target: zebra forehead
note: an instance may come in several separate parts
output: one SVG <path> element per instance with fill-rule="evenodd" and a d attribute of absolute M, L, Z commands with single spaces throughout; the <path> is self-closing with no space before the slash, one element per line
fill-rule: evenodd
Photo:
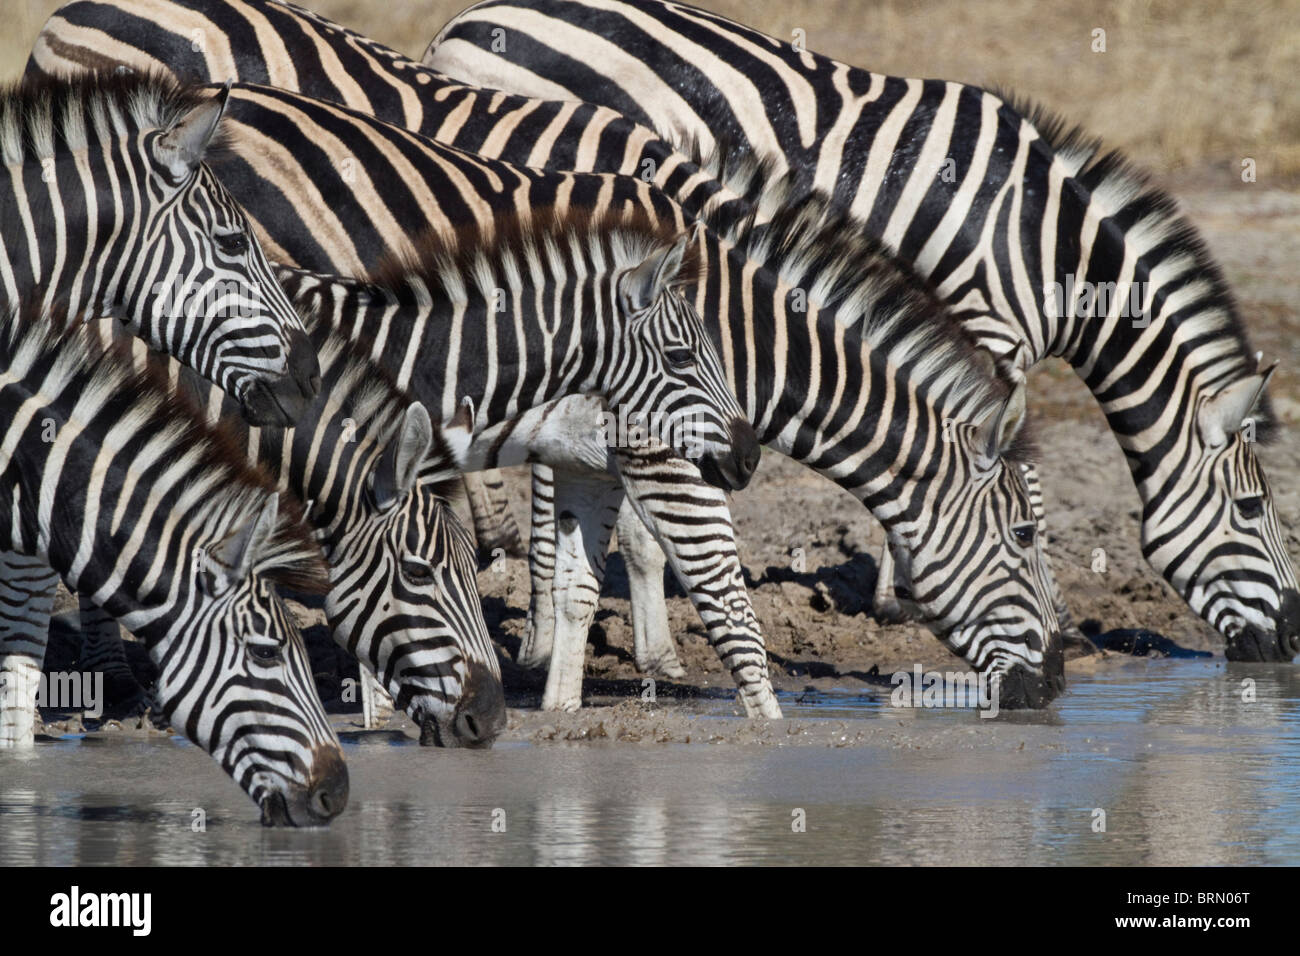
<path fill-rule="evenodd" d="M 211 88 L 181 83 L 168 76 L 153 72 L 109 73 L 88 72 L 66 77 L 30 75 L 0 88 L 0 156 L 6 165 L 20 163 L 26 158 L 45 158 L 56 154 L 60 147 L 75 151 L 87 147 L 87 128 L 93 128 L 98 136 L 125 136 L 148 129 L 167 129 L 211 95 Z M 216 137 L 209 148 L 217 148 Z"/>

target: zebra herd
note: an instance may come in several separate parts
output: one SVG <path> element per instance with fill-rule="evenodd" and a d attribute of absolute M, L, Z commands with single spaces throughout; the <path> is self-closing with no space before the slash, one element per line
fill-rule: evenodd
<path fill-rule="evenodd" d="M 1039 112 L 965 84 L 883 76 L 838 63 L 688 6 L 656 0 L 485 0 L 445 25 L 419 64 L 309 11 L 278 0 L 75 0 L 44 24 L 21 82 L 0 94 L 0 214 L 4 434 L 0 502 L 13 517 L 0 580 L 0 746 L 28 746 L 57 579 L 79 594 L 84 666 L 102 668 L 133 695 L 117 625 L 142 638 L 160 674 L 154 695 L 166 719 L 214 756 L 275 825 L 323 824 L 345 808 L 349 787 L 341 750 L 317 696 L 303 641 L 277 590 L 322 603 L 333 639 L 363 664 L 367 720 L 385 695 L 419 725 L 421 743 L 488 747 L 506 725 L 500 670 L 477 593 L 475 544 L 450 507 L 462 479 L 469 489 L 479 548 L 521 547 L 492 468 L 532 466 L 531 601 L 520 663 L 548 667 L 543 708 L 580 708 L 584 652 L 615 527 L 630 573 L 636 664 L 647 673 L 682 675 L 662 602 L 665 563 L 682 583 L 751 716 L 779 717 L 758 618 L 748 598 L 725 493 L 745 487 L 766 444 L 856 495 L 887 532 L 874 605 L 881 617 L 915 616 L 999 688 L 1000 707 L 1043 707 L 1064 690 L 1065 646 L 1078 637 L 1044 551 L 1044 515 L 1026 424 L 1025 371 L 1048 355 L 1067 359 L 1100 402 L 1141 493 L 1143 554 L 1195 611 L 1222 632 L 1233 660 L 1290 660 L 1300 648 L 1300 592 L 1253 443 L 1268 438 L 1267 368 L 1249 348 L 1231 294 L 1192 226 L 1123 159 Z M 1110 282 L 1119 293 L 1105 306 L 1072 290 Z M 662 426 L 610 435 L 611 419 Z M 1141 316 L 1120 314 L 1133 289 Z"/>

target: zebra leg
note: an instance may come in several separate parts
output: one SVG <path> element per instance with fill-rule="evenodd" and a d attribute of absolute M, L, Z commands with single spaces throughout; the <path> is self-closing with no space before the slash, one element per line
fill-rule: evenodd
<path fill-rule="evenodd" d="M 882 547 L 878 561 L 878 575 L 873 596 L 873 613 L 877 620 L 886 624 L 899 624 L 910 620 L 912 616 L 902 606 L 897 597 L 896 584 L 895 563 L 888 539 Z"/>
<path fill-rule="evenodd" d="M 1027 463 L 1020 466 L 1028 487 L 1031 507 L 1035 517 L 1038 538 L 1042 548 L 1044 572 L 1050 586 L 1066 653 L 1073 651 L 1076 656 L 1087 656 L 1098 652 L 1097 646 L 1085 636 L 1074 622 L 1056 579 L 1047 549 L 1045 510 L 1040 479 L 1035 465 Z"/>
<path fill-rule="evenodd" d="M 501 548 L 508 557 L 523 557 L 525 553 L 520 532 L 511 510 L 500 471 L 495 468 L 481 472 L 465 473 L 464 483 L 470 508 L 473 516 L 475 534 L 481 560 L 490 561 L 495 558 L 497 550 Z"/>
<path fill-rule="evenodd" d="M 746 589 L 725 494 L 704 482 L 695 466 L 660 445 L 637 449 L 617 449 L 616 456 L 623 485 L 634 510 L 659 543 L 673 572 L 691 599 L 707 630 L 708 640 L 733 676 L 748 716 L 779 718 L 782 714 L 771 685 L 763 636 Z"/>
<path fill-rule="evenodd" d="M 77 623 L 81 639 L 79 667 L 82 671 L 104 674 L 104 714 L 119 715 L 142 713 L 146 703 L 146 695 L 128 664 L 118 623 L 113 617 L 84 596 L 79 596 Z"/>
<path fill-rule="evenodd" d="M 48 630 L 58 578 L 54 571 L 40 559 L 3 551 L 0 555 L 0 749 L 30 747 L 34 745 L 37 692 L 48 639 Z"/>
<path fill-rule="evenodd" d="M 367 730 L 373 730 L 385 725 L 392 718 L 395 708 L 392 698 L 364 663 L 359 663 L 362 700 L 363 728 Z"/>
<path fill-rule="evenodd" d="M 554 475 L 555 543 L 555 564 L 553 586 L 555 616 L 554 641 L 542 706 L 544 710 L 577 711 L 580 706 L 587 637 L 598 603 L 610 537 L 624 493 L 621 485 L 605 473 L 556 471 Z"/>
<path fill-rule="evenodd" d="M 531 584 L 530 603 L 524 636 L 515 663 L 528 668 L 546 666 L 551 658 L 555 625 L 555 609 L 552 589 L 555 571 L 556 549 L 554 498 L 554 479 L 552 469 L 544 465 L 534 465 L 532 469 L 531 522 L 529 553 L 530 580 Z"/>
<path fill-rule="evenodd" d="M 669 627 L 662 575 L 667 561 L 664 553 L 628 499 L 623 504 L 617 522 L 618 547 L 624 558 L 628 574 L 636 666 L 641 673 L 676 678 L 684 676 L 686 672 L 679 661 Z"/>

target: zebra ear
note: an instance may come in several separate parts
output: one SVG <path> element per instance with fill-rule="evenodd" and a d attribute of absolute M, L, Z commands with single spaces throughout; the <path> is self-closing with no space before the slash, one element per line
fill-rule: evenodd
<path fill-rule="evenodd" d="M 372 492 L 376 506 L 382 511 L 391 507 L 407 494 L 413 486 L 420 467 L 432 447 L 433 433 L 431 421 L 425 406 L 420 402 L 412 402 L 407 408 L 401 428 L 396 438 L 382 454 L 372 478 Z"/>
<path fill-rule="evenodd" d="M 1243 422 L 1256 408 L 1276 368 L 1276 363 L 1263 372 L 1252 375 L 1230 384 L 1204 402 L 1198 414 L 1198 426 L 1202 440 L 1207 447 L 1213 448 L 1220 447 L 1227 443 L 1229 436 L 1239 431 L 1243 426 Z"/>
<path fill-rule="evenodd" d="M 671 247 L 658 249 L 639 265 L 623 274 L 619 281 L 619 287 L 625 306 L 630 313 L 641 312 L 647 308 L 670 286 L 680 270 L 690 237 L 690 233 L 683 233 Z"/>
<path fill-rule="evenodd" d="M 976 430 L 976 449 L 987 462 L 991 463 L 1001 456 L 1022 428 L 1026 417 L 1026 398 L 1024 382 L 1015 386 L 999 410 L 988 415 Z"/>
<path fill-rule="evenodd" d="M 474 435 L 474 405 L 472 400 L 467 397 L 462 400 L 461 406 L 451 420 L 442 426 L 441 433 L 452 455 L 455 468 L 459 471 L 463 471 L 467 464 Z"/>
<path fill-rule="evenodd" d="M 228 81 L 216 95 L 192 109 L 174 125 L 156 140 L 153 147 L 155 159 L 167 172 L 173 181 L 179 183 L 189 178 L 200 163 L 224 113 L 232 84 Z"/>
<path fill-rule="evenodd" d="M 270 492 L 257 516 L 230 534 L 206 563 L 209 589 L 214 596 L 222 593 L 247 576 L 251 570 L 255 560 L 270 540 L 276 527 L 278 516 L 279 494 Z"/>

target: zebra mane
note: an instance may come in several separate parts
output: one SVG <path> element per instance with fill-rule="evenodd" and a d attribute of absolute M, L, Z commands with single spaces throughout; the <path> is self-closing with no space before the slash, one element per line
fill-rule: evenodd
<path fill-rule="evenodd" d="M 327 401 L 343 408 L 356 424 L 356 434 L 364 435 L 381 451 L 396 439 L 404 422 L 407 409 L 416 399 L 399 385 L 385 367 L 371 358 L 372 344 L 368 338 L 348 339 L 317 314 L 307 314 L 304 323 L 316 346 L 323 379 L 322 391 L 328 390 Z M 450 501 L 458 494 L 461 486 L 461 474 L 454 455 L 443 434 L 436 415 L 430 414 L 433 426 L 433 444 L 420 469 L 420 482 L 428 486 L 435 497 Z M 342 368 L 335 378 L 335 366 Z"/>
<path fill-rule="evenodd" d="M 214 530 L 213 545 L 258 515 L 267 495 L 276 491 L 267 473 L 246 463 L 244 450 L 223 427 L 206 423 L 202 411 L 181 391 L 174 389 L 152 364 L 142 367 L 133 361 L 127 343 L 105 344 L 95 327 L 78 322 L 59 306 L 47 312 L 32 302 L 15 307 L 0 306 L 0 364 L 12 377 L 38 373 L 44 392 L 70 392 L 77 395 L 76 409 L 89 415 L 106 413 L 150 435 L 141 452 L 148 448 L 155 469 L 182 469 L 187 476 L 172 507 L 178 513 L 192 516 L 198 524 Z M 275 532 L 254 562 L 253 571 L 271 582 L 302 593 L 324 593 L 328 586 L 327 568 L 295 499 L 281 494 Z"/>
<path fill-rule="evenodd" d="M 51 157 L 63 150 L 77 151 L 88 147 L 91 130 L 100 141 L 123 137 L 147 128 L 167 129 L 212 95 L 212 88 L 194 84 L 185 84 L 157 72 L 86 72 L 64 78 L 33 74 L 0 88 L 0 161 L 7 165 Z M 208 151 L 221 148 L 221 129 L 220 125 Z"/>
<path fill-rule="evenodd" d="M 717 225 L 723 238 L 732 243 L 738 252 L 772 272 L 791 287 L 801 288 L 821 307 L 835 309 L 840 323 L 860 335 L 871 350 L 915 377 L 923 390 L 940 404 L 940 410 L 964 408 L 968 420 L 977 421 L 997 410 L 1007 397 L 1011 384 L 955 317 L 929 284 L 878 240 L 866 234 L 863 221 L 836 206 L 828 194 L 807 187 L 793 170 L 774 175 L 775 162 L 720 140 L 714 150 L 704 151 L 691 139 L 682 144 L 695 162 L 749 202 L 750 212 L 740 219 Z M 1013 460 L 1030 460 L 1034 444 L 1028 436 L 1012 444 L 1004 456 Z"/>
<path fill-rule="evenodd" d="M 1257 373 L 1258 365 L 1235 297 L 1198 229 L 1182 214 L 1174 197 L 1151 182 L 1150 174 L 1135 165 L 1118 150 L 1105 150 L 1102 141 L 1037 103 L 1006 90 L 995 89 L 990 92 L 1004 103 L 1002 108 L 1030 125 L 1065 167 L 1068 173 L 1110 216 L 1123 209 L 1128 231 L 1139 229 L 1170 251 L 1169 256 L 1186 256 L 1193 264 L 1192 272 L 1207 288 L 1194 317 L 1181 316 L 1177 311 L 1163 320 L 1172 325 L 1195 322 L 1194 334 L 1186 336 L 1203 344 L 1210 339 L 1229 346 L 1217 361 L 1226 365 L 1227 385 Z M 1256 441 L 1265 445 L 1276 438 L 1277 426 L 1267 394 L 1258 403 Z"/>
<path fill-rule="evenodd" d="M 525 218 L 514 214 L 497 217 L 489 230 L 472 223 L 448 233 L 429 229 L 414 240 L 411 255 L 388 255 L 364 281 L 395 296 L 403 304 L 426 305 L 440 294 L 453 302 L 467 302 L 473 295 L 491 302 L 498 288 L 519 290 L 531 275 L 561 276 L 605 274 L 639 265 L 656 252 L 673 245 L 682 235 L 670 224 L 653 220 L 640 210 L 623 216 L 610 212 L 594 214 L 585 208 L 559 211 L 550 206 Z M 697 247 L 690 242 L 673 286 L 692 284 L 702 272 Z"/>

